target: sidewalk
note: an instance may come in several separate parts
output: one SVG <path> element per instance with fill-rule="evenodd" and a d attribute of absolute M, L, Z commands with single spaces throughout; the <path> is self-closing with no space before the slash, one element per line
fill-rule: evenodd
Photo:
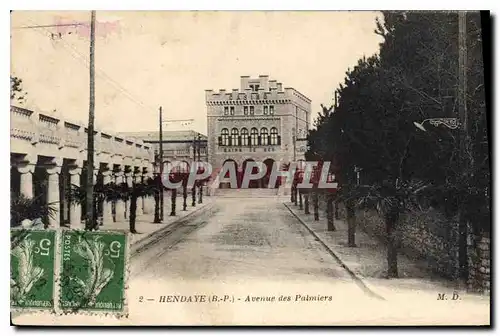
<path fill-rule="evenodd" d="M 425 297 L 435 302 L 439 293 L 444 293 L 451 298 L 455 289 L 454 282 L 439 278 L 425 269 L 421 261 L 415 261 L 410 259 L 402 253 L 398 254 L 398 266 L 399 278 L 393 279 L 386 279 L 387 269 L 386 248 L 379 240 L 358 229 L 356 233 L 356 247 L 347 247 L 347 223 L 343 220 L 334 220 L 336 231 L 327 231 L 326 212 L 320 207 L 319 215 L 320 221 L 314 221 L 313 208 L 311 203 L 310 208 L 311 214 L 307 215 L 290 201 L 282 202 L 312 233 L 318 237 L 335 256 L 343 266 L 357 281 L 361 281 L 371 292 L 386 299 L 407 301 L 415 299 L 421 300 Z M 490 297 L 467 293 L 463 290 L 458 290 L 461 299 L 465 297 L 475 300 L 488 302 Z"/>
<path fill-rule="evenodd" d="M 138 233 L 129 235 L 131 240 L 130 245 L 133 251 L 137 248 L 150 237 L 175 222 L 195 212 L 200 210 L 213 202 L 214 198 L 209 196 L 203 196 L 203 204 L 196 203 L 195 207 L 191 206 L 191 198 L 188 199 L 186 212 L 182 210 L 183 201 L 182 197 L 177 197 L 176 210 L 176 216 L 169 216 L 171 209 L 170 199 L 165 198 L 164 205 L 164 218 L 162 223 L 153 223 L 154 219 L 154 207 L 153 209 L 153 213 L 140 215 L 136 220 L 136 229 Z M 129 232 L 129 222 L 127 218 L 126 220 L 117 222 L 105 223 L 98 229 L 103 230 L 109 230 Z"/>

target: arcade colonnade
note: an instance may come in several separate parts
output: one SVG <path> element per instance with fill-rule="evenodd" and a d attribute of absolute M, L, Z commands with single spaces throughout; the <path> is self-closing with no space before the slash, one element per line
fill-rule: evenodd
<path fill-rule="evenodd" d="M 48 218 L 49 227 L 57 227 L 64 223 L 73 226 L 80 226 L 82 217 L 81 205 L 71 201 L 68 191 L 70 185 L 82 186 L 86 181 L 87 129 L 83 124 L 61 119 L 51 115 L 13 106 L 11 106 L 11 149 L 10 153 L 11 175 L 11 191 L 15 194 L 23 194 L 27 197 L 37 199 L 45 204 L 54 204 L 59 211 L 54 218 Z M 133 183 L 141 183 L 153 175 L 154 152 L 150 146 L 137 139 L 129 139 L 103 131 L 95 131 L 94 138 L 95 146 L 94 169 L 94 184 L 99 183 L 105 185 L 113 182 L 117 184 L 126 183 L 131 187 Z M 105 201 L 98 205 L 104 223 L 126 219 L 127 206 L 126 202 L 118 201 L 114 204 Z M 153 202 L 149 197 L 138 201 L 137 215 L 153 212 Z"/>

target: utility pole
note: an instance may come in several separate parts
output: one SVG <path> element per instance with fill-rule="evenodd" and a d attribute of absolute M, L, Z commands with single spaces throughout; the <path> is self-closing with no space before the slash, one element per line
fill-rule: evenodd
<path fill-rule="evenodd" d="M 459 150 L 461 161 L 461 169 L 463 173 L 461 178 L 465 181 L 467 189 L 469 186 L 469 162 L 467 152 L 469 142 L 468 135 L 467 95 L 467 15 L 466 11 L 458 11 L 458 22 L 459 34 L 458 38 L 459 48 L 458 70 L 459 74 L 458 93 L 458 113 L 459 111 L 460 133 L 459 142 L 460 146 Z M 467 223 L 462 210 L 460 210 L 458 228 L 458 246 L 459 278 L 466 281 L 468 277 L 467 246 Z"/>
<path fill-rule="evenodd" d="M 159 151 L 160 167 L 159 172 L 160 170 L 159 189 L 160 187 L 159 193 L 160 191 L 160 222 L 162 222 L 164 218 L 164 198 L 163 187 L 164 189 L 163 182 L 163 172 L 164 168 L 163 159 L 163 137 L 162 126 L 163 122 L 162 113 L 162 108 L 160 105 L 159 110 Z"/>
<path fill-rule="evenodd" d="M 197 168 L 196 159 L 197 158 L 196 151 L 196 136 L 194 136 L 193 141 L 193 160 L 192 169 L 193 171 L 196 166 Z M 192 191 L 192 205 L 193 207 L 196 206 L 196 181 L 193 182 Z"/>
<path fill-rule="evenodd" d="M 199 186 L 199 190 L 198 203 L 201 204 L 203 203 L 203 185 L 202 181 L 200 181 Z M 198 162 L 201 163 L 201 136 L 202 135 L 198 134 L 198 144 L 197 148 L 198 158 Z"/>
<path fill-rule="evenodd" d="M 94 190 L 93 186 L 94 180 L 94 130 L 95 108 L 95 18 L 96 14 L 93 9 L 91 12 L 90 39 L 89 71 L 90 79 L 89 111 L 87 149 L 87 174 L 86 197 L 86 223 L 85 228 L 88 230 L 92 230 L 97 228 L 96 222 L 94 218 Z"/>

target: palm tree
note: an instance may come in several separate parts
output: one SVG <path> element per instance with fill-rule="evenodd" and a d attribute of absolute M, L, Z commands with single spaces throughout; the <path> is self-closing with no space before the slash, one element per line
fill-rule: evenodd
<path fill-rule="evenodd" d="M 406 209 L 410 209 L 418 205 L 418 201 L 417 196 L 425 189 L 429 190 L 429 186 L 420 181 L 414 180 L 405 182 L 386 180 L 377 185 L 355 185 L 350 188 L 343 191 L 343 198 L 345 203 L 349 205 L 348 216 L 350 211 L 354 223 L 354 213 L 355 207 L 374 209 L 381 215 L 385 222 L 387 251 L 387 274 L 388 278 L 398 278 L 397 252 L 398 244 L 396 237 L 397 226 L 400 216 Z"/>
<path fill-rule="evenodd" d="M 22 194 L 17 195 L 12 193 L 11 196 L 11 207 L 10 211 L 11 219 L 11 227 L 16 227 L 21 225 L 22 221 L 26 219 L 30 220 L 34 220 L 38 218 L 49 218 L 55 219 L 57 214 L 58 208 L 57 203 L 41 204 L 40 200 L 41 200 L 40 196 L 33 198 L 29 198 Z"/>
<path fill-rule="evenodd" d="M 86 206 L 86 196 L 87 190 L 85 185 L 79 185 L 71 184 L 69 189 L 67 192 L 71 203 L 80 205 L 82 208 Z M 104 190 L 102 185 L 98 183 L 93 188 L 94 196 L 94 200 L 93 204 L 94 208 L 93 214 L 94 218 L 93 224 L 94 222 L 97 226 L 98 212 L 98 205 L 100 201 L 105 199 Z M 89 229 L 98 229 L 96 227 Z"/>
<path fill-rule="evenodd" d="M 146 183 L 134 183 L 130 194 L 130 198 L 129 229 L 130 233 L 137 233 L 136 228 L 136 218 L 137 202 L 138 198 L 143 197 L 150 197 L 157 194 L 157 185 L 152 181 L 147 180 Z"/>
<path fill-rule="evenodd" d="M 161 175 L 157 175 L 153 178 L 148 178 L 148 179 L 146 183 L 153 194 L 155 203 L 154 214 L 154 223 L 161 223 L 160 212 L 160 188 L 164 187 L 163 186 L 161 182 Z"/>

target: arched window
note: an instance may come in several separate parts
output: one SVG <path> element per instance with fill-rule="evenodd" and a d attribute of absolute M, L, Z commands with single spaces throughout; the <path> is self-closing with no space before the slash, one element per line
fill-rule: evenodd
<path fill-rule="evenodd" d="M 263 145 L 267 145 L 269 144 L 268 137 L 269 136 L 268 129 L 264 127 L 260 129 L 261 143 Z"/>
<path fill-rule="evenodd" d="M 181 161 L 179 165 L 179 171 L 182 173 L 188 173 L 189 171 L 189 164 L 185 161 Z"/>
<path fill-rule="evenodd" d="M 180 161 L 182 162 L 177 162 L 177 164 L 176 165 L 172 167 L 171 172 L 174 173 L 185 173 L 189 172 L 189 164 L 185 161 Z M 171 164 L 170 164 L 171 166 L 173 165 Z"/>
<path fill-rule="evenodd" d="M 238 140 L 239 132 L 237 128 L 232 128 L 231 133 L 231 145 L 233 146 L 237 146 L 238 144 Z"/>
<path fill-rule="evenodd" d="M 250 135 L 251 137 L 251 145 L 253 146 L 257 146 L 258 144 L 258 135 L 259 137 L 258 129 L 256 128 L 252 128 L 251 131 Z"/>
<path fill-rule="evenodd" d="M 244 146 L 248 146 L 249 142 L 248 135 L 249 137 L 248 129 L 246 128 L 242 128 L 241 131 L 241 145 Z"/>
<path fill-rule="evenodd" d="M 221 141 L 221 145 L 226 146 L 228 146 L 229 142 L 229 130 L 225 128 L 221 130 L 221 136 L 222 140 Z"/>
<path fill-rule="evenodd" d="M 270 144 L 273 145 L 277 145 L 278 143 L 278 132 L 277 128 L 273 127 L 270 131 Z"/>
<path fill-rule="evenodd" d="M 163 166 L 163 174 L 169 174 L 171 172 L 172 168 L 172 163 L 169 161 L 164 161 Z"/>

